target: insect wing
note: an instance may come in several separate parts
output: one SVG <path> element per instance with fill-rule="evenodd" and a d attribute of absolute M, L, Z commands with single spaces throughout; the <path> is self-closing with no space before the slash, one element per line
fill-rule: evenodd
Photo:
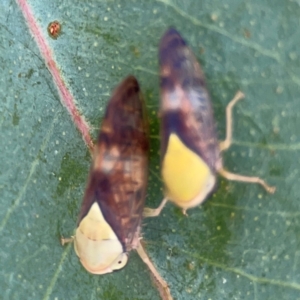
<path fill-rule="evenodd" d="M 183 203 L 191 202 L 197 196 L 196 205 L 203 200 L 198 198 L 205 198 L 212 189 L 215 183 L 215 175 L 217 167 L 221 160 L 218 141 L 216 133 L 211 104 L 203 73 L 194 55 L 178 32 L 172 28 L 165 33 L 161 40 L 159 50 L 160 76 L 161 101 L 160 105 L 161 127 L 161 145 L 162 175 L 166 188 L 166 196 L 171 200 L 181 206 L 191 207 Z"/>
<path fill-rule="evenodd" d="M 174 29 L 170 28 L 161 39 L 159 50 L 160 76 L 161 101 L 160 112 L 162 121 L 161 126 L 162 139 L 161 146 L 162 155 L 165 155 L 167 141 L 171 132 L 177 133 L 186 145 L 193 151 L 202 157 L 214 172 L 216 163 L 220 158 L 219 149 L 210 97 L 206 88 L 204 75 L 194 55 L 178 32 Z"/>
<path fill-rule="evenodd" d="M 75 249 L 82 263 L 90 273 L 103 274 L 123 267 L 127 261 L 127 256 L 126 252 L 137 246 L 141 221 L 145 198 L 147 177 L 149 143 L 148 138 L 148 126 L 146 118 L 144 105 L 137 80 L 133 76 L 129 76 L 117 87 L 108 104 L 104 119 L 100 130 L 90 174 L 78 222 L 75 239 Z"/>

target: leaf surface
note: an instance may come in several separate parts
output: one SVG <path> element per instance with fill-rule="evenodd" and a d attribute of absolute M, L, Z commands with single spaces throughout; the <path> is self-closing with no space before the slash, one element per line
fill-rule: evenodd
<path fill-rule="evenodd" d="M 159 170 L 159 136 L 157 112 L 159 99 L 157 49 L 160 37 L 169 26 L 173 25 L 182 33 L 202 65 L 212 99 L 220 139 L 225 137 L 225 107 L 238 89 L 247 95 L 234 109 L 234 144 L 224 155 L 224 165 L 233 172 L 261 177 L 278 188 L 274 195 L 267 194 L 260 186 L 229 181 L 219 178 L 217 191 L 201 206 L 188 211 L 189 217 L 183 216 L 178 208 L 169 203 L 158 218 L 144 220 L 143 235 L 149 255 L 169 285 L 174 299 L 300 299 L 300 251 L 299 152 L 300 148 L 299 129 L 300 60 L 299 1 L 259 1 L 243 2 L 236 0 L 221 1 L 135 0 L 103 1 L 41 1 L 28 1 L 38 26 L 51 49 L 51 54 L 80 111 L 92 128 L 91 133 L 95 139 L 111 91 L 126 75 L 133 74 L 138 78 L 145 96 L 151 124 L 151 158 L 147 204 L 150 208 L 158 206 L 163 196 Z M 72 245 L 62 248 L 59 242 L 60 235 L 70 236 L 75 228 L 91 160 L 89 151 L 60 98 L 57 88 L 17 3 L 12 1 L 3 1 L 0 5 L 1 68 L 0 93 L 1 97 L 0 112 L 1 165 L 0 180 L 0 233 L 1 249 L 0 288 L 3 299 L 159 299 L 159 295 L 151 281 L 148 270 L 136 253 L 132 252 L 127 267 L 121 271 L 103 276 L 93 276 L 85 271 L 76 257 Z M 57 19 L 62 25 L 62 33 L 55 41 L 47 35 L 47 24 Z"/>

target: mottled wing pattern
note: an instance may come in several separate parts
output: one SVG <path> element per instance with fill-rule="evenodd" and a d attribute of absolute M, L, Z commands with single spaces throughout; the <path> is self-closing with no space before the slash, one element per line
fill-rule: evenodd
<path fill-rule="evenodd" d="M 160 108 L 161 126 L 161 153 L 163 158 L 167 147 L 169 135 L 174 132 L 182 139 L 183 143 L 200 156 L 209 166 L 214 173 L 216 170 L 216 166 L 221 160 L 212 109 L 208 92 L 206 88 L 204 76 L 199 64 L 192 52 L 178 32 L 174 29 L 170 28 L 161 39 L 159 50 L 160 76 L 161 102 Z"/>
<path fill-rule="evenodd" d="M 137 81 L 133 76 L 129 76 L 117 87 L 108 104 L 106 112 L 100 131 L 94 155 L 94 160 L 92 165 L 80 215 L 79 216 L 78 224 L 87 213 L 93 203 L 97 201 L 100 206 L 105 219 L 109 223 L 127 251 L 131 248 L 134 237 L 138 235 L 145 199 L 147 176 L 149 143 L 148 132 L 148 123 L 145 113 L 145 109 L 139 86 Z"/>

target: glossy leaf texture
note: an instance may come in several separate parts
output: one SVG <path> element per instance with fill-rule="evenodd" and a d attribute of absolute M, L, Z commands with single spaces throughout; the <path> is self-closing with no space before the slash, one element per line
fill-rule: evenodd
<path fill-rule="evenodd" d="M 175 26 L 185 38 L 202 66 L 211 95 L 220 139 L 225 137 L 225 108 L 238 89 L 247 95 L 234 109 L 234 144 L 224 155 L 224 165 L 228 170 L 247 175 L 259 176 L 278 188 L 274 195 L 267 194 L 260 186 L 218 179 L 218 189 L 202 206 L 188 211 L 189 217 L 184 217 L 178 208 L 168 204 L 158 218 L 144 220 L 143 237 L 149 255 L 168 284 L 175 299 L 300 299 L 300 223 L 299 180 L 300 120 L 299 108 L 300 80 L 299 25 L 300 1 L 261 0 L 247 1 L 232 0 L 224 1 L 133 0 L 103 1 L 40 1 L 27 1 L 51 51 L 51 56 L 55 62 L 82 115 L 92 128 L 91 133 L 95 139 L 108 100 L 113 88 L 130 73 L 138 78 L 145 98 L 150 119 L 151 143 L 149 182 L 146 206 L 157 207 L 163 196 L 159 168 L 159 123 L 157 114 L 159 105 L 158 62 L 157 54 L 160 37 L 170 25 Z M 18 3 L 4 0 L 0 4 L 1 69 L 0 90 L 0 137 L 1 141 L 0 162 L 0 243 L 0 287 L 2 299 L 159 299 L 159 295 L 152 282 L 147 268 L 136 253 L 132 252 L 127 266 L 121 271 L 103 276 L 90 275 L 84 270 L 74 252 L 72 244 L 64 248 L 58 243 L 61 236 L 71 236 L 74 231 L 88 175 L 91 155 L 67 110 L 61 103 L 59 93 L 45 62 L 29 30 Z M 61 25 L 61 32 L 56 39 L 49 37 L 47 30 L 49 24 L 57 20 Z"/>

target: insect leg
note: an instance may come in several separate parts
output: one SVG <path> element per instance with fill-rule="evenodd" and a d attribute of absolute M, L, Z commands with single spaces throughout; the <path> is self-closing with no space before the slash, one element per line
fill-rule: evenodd
<path fill-rule="evenodd" d="M 238 91 L 235 96 L 229 103 L 227 106 L 226 111 L 226 138 L 224 141 L 220 142 L 220 151 L 222 151 L 227 150 L 230 146 L 232 142 L 232 122 L 233 124 L 232 110 L 235 104 L 240 100 L 244 98 L 244 94 L 240 91 Z M 218 170 L 218 173 L 228 180 L 240 181 L 242 182 L 257 183 L 261 185 L 270 193 L 274 193 L 276 189 L 276 188 L 268 185 L 265 181 L 258 177 L 250 177 L 232 173 L 226 170 L 223 167 Z"/>
<path fill-rule="evenodd" d="M 218 173 L 225 178 L 229 180 L 245 182 L 252 183 L 256 183 L 262 185 L 266 191 L 270 193 L 274 193 L 276 189 L 276 187 L 270 186 L 263 180 L 261 178 L 257 177 L 250 177 L 232 173 L 228 171 L 223 168 L 222 168 L 218 170 Z"/>
<path fill-rule="evenodd" d="M 221 152 L 228 149 L 230 146 L 232 142 L 232 122 L 233 124 L 232 110 L 234 106 L 239 100 L 243 99 L 245 95 L 240 91 L 238 91 L 234 97 L 229 103 L 227 106 L 226 111 L 226 138 L 224 141 L 220 142 L 220 150 Z"/>
<path fill-rule="evenodd" d="M 160 275 L 151 261 L 148 256 L 143 246 L 139 240 L 139 244 L 136 250 L 143 261 L 148 267 L 150 269 L 152 277 L 153 277 L 156 285 L 163 300 L 173 300 L 172 296 L 171 295 L 170 290 L 167 283 L 166 282 Z"/>
<path fill-rule="evenodd" d="M 143 215 L 143 217 L 155 217 L 159 215 L 166 204 L 168 200 L 167 198 L 164 198 L 159 206 L 155 209 L 148 208 L 144 208 Z"/>
<path fill-rule="evenodd" d="M 65 238 L 61 237 L 61 245 L 63 246 L 68 243 L 72 243 L 74 240 L 74 236 L 70 237 L 72 238 Z"/>
<path fill-rule="evenodd" d="M 184 214 L 187 218 L 188 216 L 188 215 L 186 211 L 188 210 L 186 209 L 182 209 L 183 216 Z"/>

